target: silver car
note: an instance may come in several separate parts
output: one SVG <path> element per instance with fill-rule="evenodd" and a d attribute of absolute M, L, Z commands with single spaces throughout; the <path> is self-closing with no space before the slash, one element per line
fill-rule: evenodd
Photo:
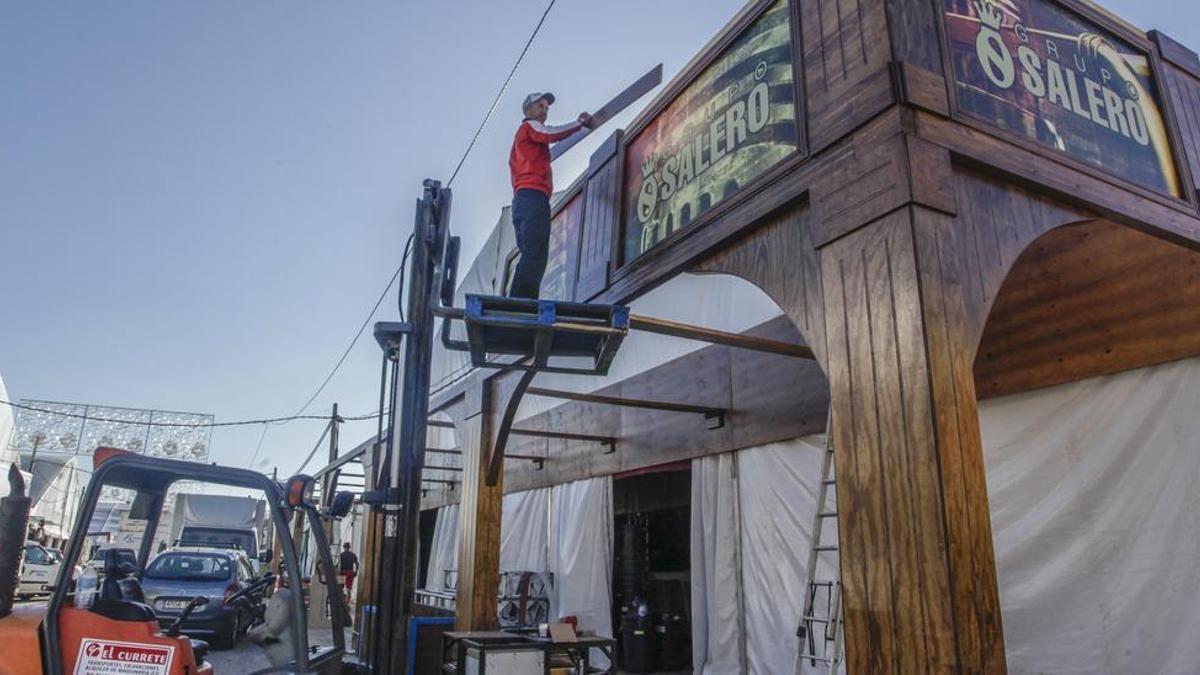
<path fill-rule="evenodd" d="M 154 609 L 160 623 L 164 628 L 170 625 L 194 597 L 201 596 L 208 598 L 208 605 L 194 611 L 182 625 L 182 632 L 190 637 L 210 640 L 216 648 L 231 649 L 247 629 L 256 611 L 246 603 L 234 608 L 226 604 L 226 599 L 244 588 L 257 577 L 254 568 L 245 554 L 238 550 L 196 547 L 181 547 L 161 553 L 151 560 L 144 573 L 141 584 L 146 603 Z"/>

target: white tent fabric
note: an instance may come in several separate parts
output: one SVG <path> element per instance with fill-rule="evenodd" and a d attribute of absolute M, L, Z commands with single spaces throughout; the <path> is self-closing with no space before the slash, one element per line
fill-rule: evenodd
<path fill-rule="evenodd" d="M 692 637 L 693 667 L 696 675 L 719 675 L 744 672 L 745 646 L 743 623 L 742 586 L 739 578 L 740 558 L 737 458 L 734 452 L 692 460 L 691 562 L 692 596 Z"/>
<path fill-rule="evenodd" d="M 429 590 L 442 590 L 444 586 L 445 569 L 457 569 L 458 545 L 457 535 L 459 528 L 459 504 L 438 508 L 427 571 L 425 588 Z"/>
<path fill-rule="evenodd" d="M 1200 673 L 1200 497 L 1200 359 L 1191 359 L 985 402 L 980 411 L 1009 672 L 1166 673 Z"/>
<path fill-rule="evenodd" d="M 0 497 L 8 496 L 9 492 L 9 483 L 7 479 L 10 465 L 18 461 L 18 453 L 10 447 L 15 427 L 13 409 L 9 406 L 0 404 Z M 0 399 L 8 401 L 9 399 L 2 377 L 0 377 Z M 21 471 L 26 483 L 27 490 L 32 476 L 27 472 Z"/>
<path fill-rule="evenodd" d="M 9 448 L 14 430 L 14 419 L 13 408 L 8 405 L 0 404 L 0 463 L 7 472 L 7 465 L 16 461 L 17 454 Z M 0 377 L 0 400 L 10 401 L 2 377 Z M 6 482 L 5 476 L 0 476 L 0 480 Z"/>
<path fill-rule="evenodd" d="M 611 613 L 613 542 L 613 502 L 611 477 L 601 477 L 551 487 L 549 553 L 551 570 L 554 574 L 554 590 L 551 600 L 551 617 L 576 615 L 580 630 L 588 630 L 605 637 L 613 636 Z M 597 649 L 591 653 L 592 663 L 602 668 L 610 665 Z"/>
<path fill-rule="evenodd" d="M 818 435 L 692 460 L 692 615 L 693 665 L 695 674 L 720 675 L 731 673 L 773 674 L 794 672 L 799 645 L 796 632 L 803 606 L 806 578 L 805 571 L 824 449 L 824 436 Z"/>
<path fill-rule="evenodd" d="M 30 517 L 31 521 L 42 521 L 44 528 L 44 536 L 63 539 L 70 535 L 88 477 L 78 465 L 79 457 L 70 457 L 47 486 L 41 497 L 31 510 Z"/>
<path fill-rule="evenodd" d="M 1015 673 L 1200 673 L 1200 582 L 1200 447 L 1200 359 L 1192 359 L 983 402 L 980 411 L 1009 671 Z M 801 605 L 823 439 L 816 436 L 693 461 L 693 648 L 697 673 L 792 673 L 797 645 L 794 633 Z"/>
<path fill-rule="evenodd" d="M 802 612 L 807 579 L 805 572 L 824 450 L 824 436 L 813 436 L 749 449 L 736 454 L 741 516 L 741 581 L 743 589 L 747 673 L 766 674 L 791 672 L 800 645 L 796 633 Z M 833 519 L 826 519 L 822 541 L 836 541 L 836 524 Z M 818 572 L 818 577 L 831 578 L 831 557 Z"/>
<path fill-rule="evenodd" d="M 549 570 L 548 551 L 548 527 L 550 488 L 541 488 L 511 493 L 504 496 L 502 507 L 500 555 L 500 571 L 528 571 L 541 572 Z"/>

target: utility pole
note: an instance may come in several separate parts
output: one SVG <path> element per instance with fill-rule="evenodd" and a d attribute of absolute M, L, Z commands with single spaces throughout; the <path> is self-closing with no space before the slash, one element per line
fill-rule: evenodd
<path fill-rule="evenodd" d="M 335 401 L 332 407 L 330 427 L 330 436 L 328 456 L 328 464 L 334 463 L 338 458 L 339 452 L 338 441 L 340 424 L 343 420 L 338 413 L 338 405 Z M 322 484 L 321 505 L 326 508 L 331 504 L 340 471 L 334 471 L 322 477 Z M 333 526 L 327 525 L 327 535 L 331 535 Z"/>
<path fill-rule="evenodd" d="M 45 434 L 39 431 L 32 436 L 33 443 L 29 471 L 31 475 L 34 474 L 37 457 L 39 447 L 46 438 Z M 17 455 L 17 464 L 20 464 L 19 452 Z"/>
<path fill-rule="evenodd" d="M 342 421 L 338 413 L 338 405 L 335 401 L 332 407 L 329 452 L 329 464 L 337 460 L 339 453 L 339 426 Z M 339 472 L 335 471 L 323 477 L 321 504 L 326 508 L 332 504 Z M 336 566 L 339 559 L 338 544 L 334 539 L 334 524 L 332 518 L 324 518 L 323 522 L 326 538 L 332 548 L 330 552 Z M 340 570 L 336 568 L 325 572 L 330 575 L 336 580 Z"/>
<path fill-rule="evenodd" d="M 272 525 L 270 529 L 272 546 L 272 560 L 271 564 L 272 572 L 278 579 L 281 571 L 282 541 L 275 529 L 273 520 Z M 273 482 L 278 483 L 278 470 L 275 466 L 272 471 L 272 478 Z"/>

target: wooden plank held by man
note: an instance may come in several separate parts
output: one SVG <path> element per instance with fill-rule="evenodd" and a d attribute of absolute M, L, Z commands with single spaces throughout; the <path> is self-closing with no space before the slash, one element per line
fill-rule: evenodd
<path fill-rule="evenodd" d="M 546 125 L 549 109 L 556 99 L 551 92 L 532 92 L 522 102 L 523 119 L 514 139 L 509 158 L 510 174 L 514 193 L 511 212 L 518 247 L 521 255 L 506 293 L 510 297 L 538 298 L 548 258 L 551 212 L 549 201 L 554 191 L 551 162 L 587 136 L 593 130 L 623 110 L 661 82 L 662 68 L 660 63 L 594 113 L 580 113 L 575 121 L 562 125 Z"/>

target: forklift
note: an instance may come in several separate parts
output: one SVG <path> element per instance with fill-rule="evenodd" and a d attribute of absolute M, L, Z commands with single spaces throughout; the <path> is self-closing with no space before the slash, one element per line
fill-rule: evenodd
<path fill-rule="evenodd" d="M 314 583 L 325 583 L 333 629 L 331 645 L 309 645 L 306 621 L 302 561 L 290 525 L 306 523 L 315 540 L 316 562 L 326 570 L 335 569 L 322 520 L 346 516 L 354 500 L 350 492 L 337 493 L 322 513 L 312 501 L 314 479 L 303 474 L 281 483 L 252 470 L 152 457 L 103 446 L 93 453 L 94 471 L 78 513 L 59 576 L 47 604 L 13 606 L 17 570 L 30 506 L 19 471 L 9 471 L 10 493 L 0 504 L 0 675 L 116 673 L 204 675 L 216 672 L 206 659 L 208 644 L 188 638 L 180 629 L 189 616 L 204 609 L 210 600 L 201 595 L 189 600 L 179 613 L 159 616 L 155 607 L 145 604 L 140 582 L 152 553 L 152 545 L 169 489 L 181 480 L 261 492 L 269 505 L 271 522 L 281 555 L 276 574 L 266 573 L 223 599 L 232 608 L 274 590 L 250 635 L 257 635 L 271 665 L 254 672 L 341 673 L 345 649 L 343 596 L 334 574 L 316 575 Z M 102 493 L 113 488 L 134 492 L 130 517 L 147 521 L 142 537 L 135 547 L 105 549 L 93 560 L 86 559 L 87 529 Z"/>

